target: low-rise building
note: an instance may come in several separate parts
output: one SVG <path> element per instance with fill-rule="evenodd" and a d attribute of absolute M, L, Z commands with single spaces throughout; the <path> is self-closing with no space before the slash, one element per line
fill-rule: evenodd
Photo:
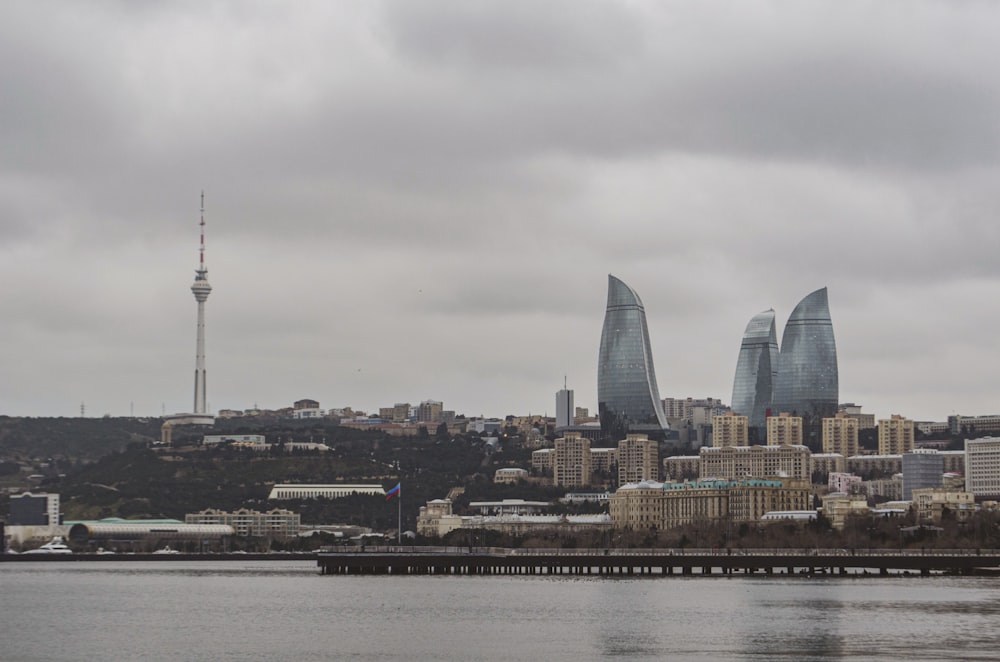
<path fill-rule="evenodd" d="M 498 469 L 495 473 L 494 478 L 494 482 L 498 484 L 516 484 L 520 481 L 528 478 L 528 471 L 522 468 L 510 467 Z"/>
<path fill-rule="evenodd" d="M 417 533 L 424 536 L 439 537 L 458 529 L 468 529 L 471 538 L 478 531 L 496 531 L 511 535 L 529 535 L 535 533 L 565 533 L 569 534 L 590 531 L 604 531 L 610 528 L 610 518 L 607 514 L 585 515 L 558 515 L 512 514 L 464 516 L 453 514 L 452 504 L 449 499 L 430 500 L 420 509 L 417 521 Z"/>
<path fill-rule="evenodd" d="M 867 514 L 869 510 L 867 498 L 863 496 L 840 493 L 831 493 L 821 497 L 823 512 L 834 528 L 843 529 L 850 514 Z"/>
<path fill-rule="evenodd" d="M 760 478 L 790 478 L 809 482 L 811 474 L 811 453 L 807 447 L 801 445 L 759 446 L 706 447 L 700 448 L 700 478 L 735 480 L 749 477 Z"/>
<path fill-rule="evenodd" d="M 531 463 L 532 469 L 542 473 L 552 471 L 554 465 L 555 453 L 555 449 L 540 449 L 532 452 L 531 457 Z"/>
<path fill-rule="evenodd" d="M 859 475 L 866 479 L 892 476 L 902 471 L 902 454 L 893 455 L 859 455 L 848 457 L 846 461 L 846 471 Z"/>
<path fill-rule="evenodd" d="M 450 499 L 436 499 L 427 502 L 425 506 L 420 506 L 416 526 L 418 535 L 430 537 L 441 537 L 452 531 L 462 527 L 462 517 L 452 513 L 452 503 Z"/>
<path fill-rule="evenodd" d="M 700 521 L 711 522 L 758 522 L 769 511 L 807 510 L 811 500 L 811 492 L 807 482 L 795 480 L 770 480 L 750 478 L 738 480 L 707 480 L 680 483 L 648 481 L 622 486 L 611 497 L 609 507 L 611 520 L 615 528 L 635 530 L 653 529 L 662 530 Z"/>
<path fill-rule="evenodd" d="M 927 521 L 940 524 L 946 512 L 958 521 L 963 522 L 969 519 L 977 510 L 974 495 L 969 492 L 939 487 L 912 489 L 912 504 L 920 522 Z"/>
<path fill-rule="evenodd" d="M 284 538 L 296 536 L 301 528 L 301 515 L 288 510 L 276 509 L 264 512 L 244 508 L 231 512 L 214 509 L 206 509 L 197 513 L 185 515 L 185 524 L 202 524 L 227 525 L 232 527 L 236 535 L 245 536 L 279 538 Z"/>
<path fill-rule="evenodd" d="M 668 457 L 663 460 L 664 473 L 667 480 L 677 482 L 699 478 L 700 474 L 700 455 L 682 455 Z"/>
<path fill-rule="evenodd" d="M 811 455 L 811 474 L 817 474 L 828 475 L 834 473 L 843 473 L 847 472 L 847 465 L 845 456 L 838 453 L 817 453 Z"/>
<path fill-rule="evenodd" d="M 367 495 L 378 495 L 385 496 L 386 492 L 382 486 L 377 484 L 276 484 L 271 490 L 268 497 L 269 500 L 288 500 L 322 498 L 338 498 L 356 494 Z"/>
<path fill-rule="evenodd" d="M 862 492 L 862 479 L 854 474 L 834 472 L 828 475 L 828 488 L 831 493 L 842 493 L 854 494 Z"/>

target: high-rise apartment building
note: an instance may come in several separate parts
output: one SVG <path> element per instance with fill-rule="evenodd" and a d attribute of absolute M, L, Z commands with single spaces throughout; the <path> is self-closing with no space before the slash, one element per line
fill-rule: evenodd
<path fill-rule="evenodd" d="M 636 483 L 645 480 L 657 480 L 659 472 L 658 449 L 656 440 L 649 439 L 647 434 L 631 433 L 618 442 L 617 454 L 618 472 L 618 485 Z"/>
<path fill-rule="evenodd" d="M 602 434 L 606 439 L 620 439 L 630 432 L 643 432 L 659 438 L 669 428 L 662 410 L 655 373 L 644 307 L 637 293 L 620 279 L 609 274 L 608 298 L 600 345 L 598 365 L 598 403 Z"/>
<path fill-rule="evenodd" d="M 892 415 L 890 419 L 879 419 L 878 424 L 878 455 L 898 455 L 914 450 L 914 421 L 899 415 Z"/>
<path fill-rule="evenodd" d="M 734 412 L 748 417 L 750 426 L 756 428 L 762 432 L 772 403 L 774 383 L 777 374 L 779 353 L 775 325 L 775 313 L 773 309 L 756 314 L 747 325 L 742 340 L 735 374 L 731 407 Z"/>
<path fill-rule="evenodd" d="M 590 440 L 582 436 L 577 432 L 566 432 L 563 437 L 557 438 L 554 443 L 553 480 L 555 486 L 570 487 L 581 487 L 589 485 L 592 472 L 592 464 L 590 448 Z"/>
<path fill-rule="evenodd" d="M 807 441 L 818 445 L 822 418 L 835 416 L 839 400 L 839 382 L 837 356 L 832 322 L 829 310 L 827 291 L 825 287 L 810 293 L 795 307 L 784 328 L 778 362 L 778 369 L 774 389 L 772 412 L 788 412 L 803 419 Z"/>
<path fill-rule="evenodd" d="M 767 417 L 767 445 L 771 446 L 790 445 L 801 445 L 803 438 L 803 421 L 802 417 L 791 415 L 787 412 L 782 412 L 776 416 Z"/>
<path fill-rule="evenodd" d="M 724 415 L 714 416 L 712 420 L 712 437 L 713 447 L 748 446 L 748 416 L 729 412 Z"/>
<path fill-rule="evenodd" d="M 966 461 L 965 465 L 966 491 L 970 492 L 977 497 L 989 497 L 994 499 L 1000 496 L 1000 437 L 985 437 L 965 440 L 965 449 Z"/>
<path fill-rule="evenodd" d="M 858 455 L 858 433 L 859 423 L 857 419 L 845 413 L 839 412 L 835 417 L 822 419 L 822 452 L 826 454 L 836 453 L 846 457 Z"/>
<path fill-rule="evenodd" d="M 417 412 L 417 422 L 441 423 L 442 419 L 443 403 L 439 401 L 425 400 L 419 404 Z"/>

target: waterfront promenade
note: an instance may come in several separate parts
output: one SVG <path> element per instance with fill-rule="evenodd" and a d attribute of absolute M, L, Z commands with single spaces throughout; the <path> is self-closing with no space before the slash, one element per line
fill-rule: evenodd
<path fill-rule="evenodd" d="M 546 549 L 376 547 L 367 549 L 318 554 L 317 562 L 323 575 L 562 575 L 641 576 L 760 574 L 887 574 L 905 572 L 923 574 L 1000 574 L 1000 550 L 929 549 L 925 550 L 766 549 Z"/>

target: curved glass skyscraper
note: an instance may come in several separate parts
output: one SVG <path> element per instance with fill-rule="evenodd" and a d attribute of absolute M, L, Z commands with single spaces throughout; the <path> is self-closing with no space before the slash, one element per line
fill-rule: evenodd
<path fill-rule="evenodd" d="M 803 430 L 810 429 L 810 436 L 818 436 L 812 433 L 820 424 L 823 417 L 835 416 L 837 410 L 839 393 L 837 355 L 831 318 L 828 303 L 827 289 L 824 287 L 806 296 L 794 309 L 785 327 L 780 348 L 777 378 L 775 384 L 772 410 L 774 414 L 785 411 L 803 417 Z"/>
<path fill-rule="evenodd" d="M 767 412 L 772 405 L 774 383 L 778 370 L 779 353 L 776 333 L 774 309 L 770 309 L 754 316 L 747 325 L 742 340 L 735 374 L 731 407 L 734 413 L 747 416 L 749 427 L 761 430 L 765 429 Z"/>
<path fill-rule="evenodd" d="M 598 403 L 602 435 L 613 441 L 624 439 L 627 432 L 644 432 L 660 437 L 669 427 L 663 412 L 655 375 L 644 307 L 636 292 L 616 277 L 609 275 L 607 306 L 600 346 L 598 372 Z"/>

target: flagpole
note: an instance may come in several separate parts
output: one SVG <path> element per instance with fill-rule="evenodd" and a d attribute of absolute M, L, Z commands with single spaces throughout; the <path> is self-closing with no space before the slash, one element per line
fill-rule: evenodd
<path fill-rule="evenodd" d="M 402 498 L 400 489 L 398 496 L 398 519 L 397 544 L 401 547 L 401 504 Z"/>

